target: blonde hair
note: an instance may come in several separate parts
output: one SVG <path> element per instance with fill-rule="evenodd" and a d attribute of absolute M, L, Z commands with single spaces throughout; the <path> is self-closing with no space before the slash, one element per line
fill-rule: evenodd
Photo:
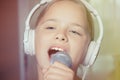
<path fill-rule="evenodd" d="M 83 3 L 79 0 L 69 0 L 67 1 L 71 1 L 76 3 L 82 6 L 83 6 L 84 10 L 85 9 L 88 22 L 88 32 L 89 30 L 91 40 L 94 40 L 94 28 L 92 16 L 88 9 L 87 9 Z M 42 12 L 41 10 L 41 12 L 37 19 L 36 23 L 34 27 L 36 27 L 41 19 L 47 11 L 50 6 L 52 6 L 55 2 L 62 1 L 66 1 L 64 0 L 54 0 L 50 3 L 48 3 L 47 7 L 44 8 Z"/>

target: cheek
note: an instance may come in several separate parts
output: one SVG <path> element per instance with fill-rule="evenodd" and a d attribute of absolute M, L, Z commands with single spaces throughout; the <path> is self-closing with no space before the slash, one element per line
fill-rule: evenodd
<path fill-rule="evenodd" d="M 82 40 L 80 41 L 81 40 L 77 41 L 74 43 L 72 41 L 71 46 L 71 52 L 72 54 L 71 55 L 74 65 L 79 65 L 81 62 L 83 58 L 86 53 L 87 48 L 88 44 L 89 43 L 85 41 L 87 40 Z"/>
<path fill-rule="evenodd" d="M 41 34 L 39 33 L 38 35 L 36 32 L 35 39 L 35 55 L 37 59 L 37 62 L 41 68 L 42 67 L 47 66 L 49 63 L 48 55 L 47 51 L 48 47 L 48 42 L 47 44 L 48 41 L 46 40 L 48 40 L 46 36 L 43 36 L 42 32 Z"/>
<path fill-rule="evenodd" d="M 50 41 L 49 36 L 49 35 L 44 33 L 42 30 L 36 30 L 35 35 L 35 44 L 37 49 L 39 47 L 40 48 L 44 46 L 45 46 L 46 42 L 48 42 L 49 39 Z"/>
<path fill-rule="evenodd" d="M 38 53 L 38 52 L 42 47 L 44 42 L 44 38 L 42 38 L 42 34 L 36 34 L 35 37 L 35 52 Z"/>

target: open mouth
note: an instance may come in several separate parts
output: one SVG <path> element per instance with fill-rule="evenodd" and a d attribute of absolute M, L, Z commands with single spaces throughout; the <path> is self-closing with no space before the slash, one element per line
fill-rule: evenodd
<path fill-rule="evenodd" d="M 48 52 L 50 59 L 51 57 L 51 55 L 58 53 L 56 52 L 60 52 L 65 51 L 63 49 L 55 47 L 51 48 L 50 48 Z"/>

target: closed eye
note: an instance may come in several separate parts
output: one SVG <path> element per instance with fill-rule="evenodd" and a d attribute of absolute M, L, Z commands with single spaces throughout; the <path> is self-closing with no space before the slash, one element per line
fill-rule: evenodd
<path fill-rule="evenodd" d="M 82 35 L 78 32 L 73 30 L 69 31 L 76 35 Z"/>
<path fill-rule="evenodd" d="M 49 26 L 44 29 L 52 29 L 50 30 L 55 29 L 55 27 Z"/>

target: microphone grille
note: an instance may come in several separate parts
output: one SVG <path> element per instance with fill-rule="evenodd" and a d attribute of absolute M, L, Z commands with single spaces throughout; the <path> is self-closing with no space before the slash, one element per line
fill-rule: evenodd
<path fill-rule="evenodd" d="M 65 65 L 70 68 L 72 67 L 72 61 L 70 56 L 65 52 L 56 52 L 55 54 L 51 55 L 51 59 L 50 63 L 52 64 L 56 61 L 57 61 Z"/>

